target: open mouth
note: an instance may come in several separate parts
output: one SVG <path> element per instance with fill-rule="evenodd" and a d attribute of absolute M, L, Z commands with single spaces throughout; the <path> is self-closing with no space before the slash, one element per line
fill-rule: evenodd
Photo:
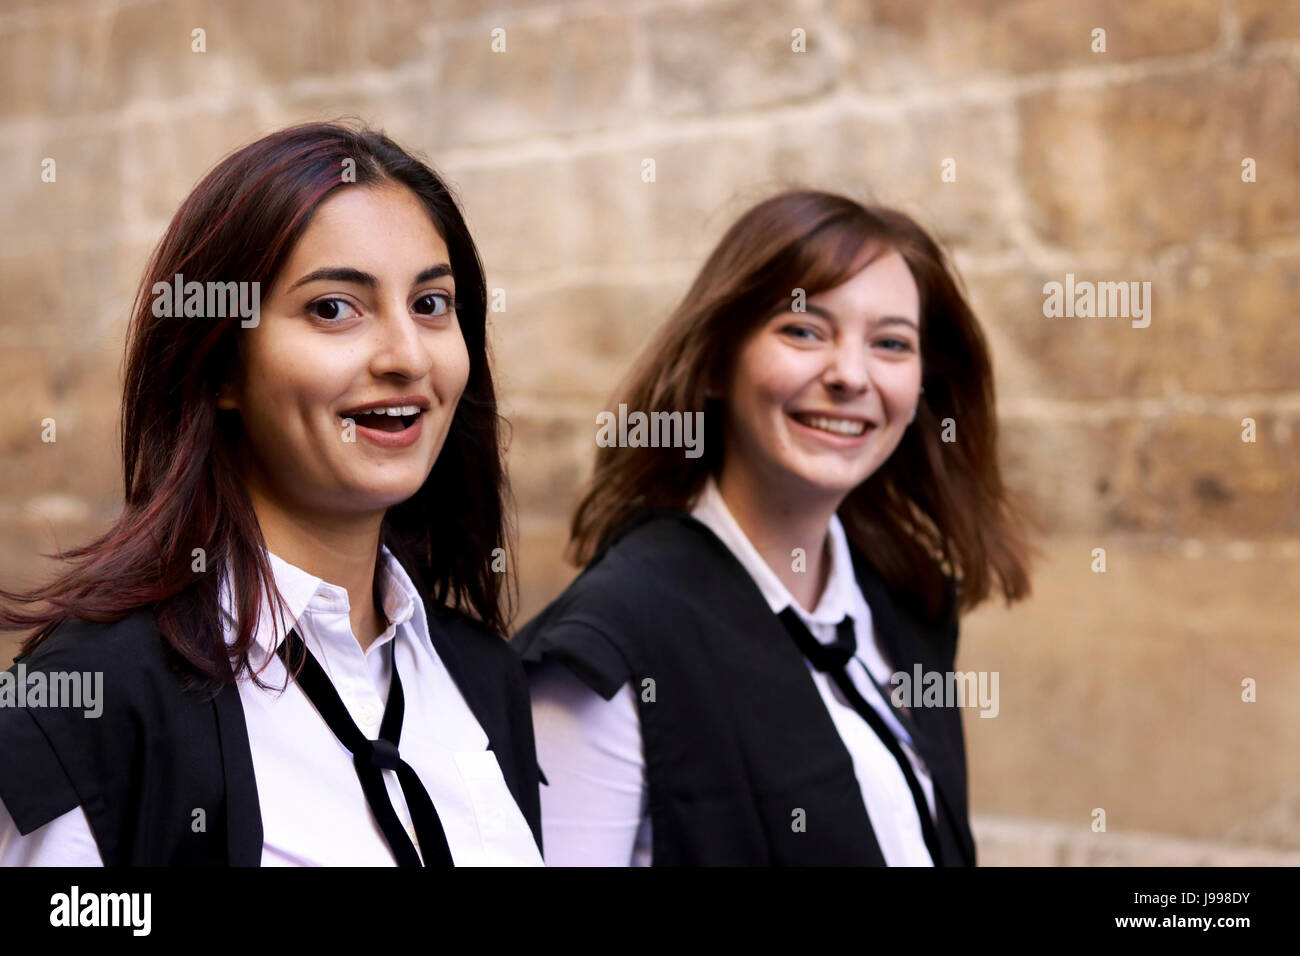
<path fill-rule="evenodd" d="M 343 413 L 340 418 L 352 420 L 357 426 L 392 433 L 404 431 L 415 424 L 422 412 L 417 406 L 394 406 L 386 408 L 379 408 Z"/>
<path fill-rule="evenodd" d="M 792 413 L 791 417 L 807 427 L 832 434 L 847 437 L 857 437 L 865 434 L 869 428 L 874 427 L 870 423 L 860 419 L 840 418 L 800 413 Z"/>

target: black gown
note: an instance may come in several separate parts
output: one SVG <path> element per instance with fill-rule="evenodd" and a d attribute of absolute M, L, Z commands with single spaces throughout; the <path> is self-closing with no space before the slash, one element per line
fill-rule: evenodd
<path fill-rule="evenodd" d="M 549 606 L 518 633 L 513 642 L 528 668 L 547 660 L 558 661 L 607 701 L 629 680 L 634 681 L 645 756 L 655 865 L 885 865 L 850 758 L 797 646 L 738 559 L 706 526 L 682 512 L 642 512 Z M 968 819 L 966 758 L 959 707 L 913 708 L 916 747 L 935 783 L 938 837 L 944 865 L 975 865 L 975 847 Z M 949 672 L 953 669 L 958 632 L 954 590 L 949 612 L 940 623 L 927 627 L 892 598 L 880 577 L 852 547 L 855 574 L 893 667 L 903 671 Z M 805 829 L 791 827 L 796 810 L 804 810 Z"/>
<path fill-rule="evenodd" d="M 185 666 L 160 637 L 151 612 L 143 610 L 111 625 L 69 619 L 21 662 L 27 672 L 103 672 L 103 713 L 94 719 L 73 708 L 0 707 L 0 798 L 23 836 L 80 805 L 84 808 L 105 866 L 259 866 L 262 852 L 262 825 L 247 729 L 237 686 L 229 685 L 214 694 L 184 687 Z M 467 617 L 427 603 L 430 639 L 489 740 L 507 785 L 541 848 L 539 779 L 525 672 L 503 638 Z M 192 825 L 194 808 L 205 810 L 206 827 L 196 833 Z"/>

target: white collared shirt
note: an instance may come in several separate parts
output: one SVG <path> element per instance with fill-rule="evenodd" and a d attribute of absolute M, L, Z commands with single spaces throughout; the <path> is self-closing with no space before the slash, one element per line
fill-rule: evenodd
<path fill-rule="evenodd" d="M 323 668 L 362 734 L 376 739 L 389 691 L 393 651 L 402 680 L 405 708 L 399 747 L 403 759 L 413 767 L 434 802 L 456 865 L 541 865 L 541 856 L 521 810 L 510 793 L 486 735 L 432 645 L 423 601 L 398 561 L 387 550 L 380 592 L 389 626 L 364 652 L 351 631 L 348 593 L 268 553 L 277 588 L 285 602 L 277 621 L 264 600 L 250 660 L 266 689 L 244 676 L 237 685 L 247 727 L 263 826 L 262 866 L 393 866 L 396 862 L 366 801 L 349 755 L 273 651 L 292 625 Z M 0 865 L 103 865 L 83 808 L 78 807 L 23 837 L 0 804 Z M 382 771 L 397 816 L 416 843 L 410 814 L 394 770 Z M 222 608 L 234 606 L 228 589 L 222 589 Z M 235 637 L 227 616 L 227 643 Z"/>
<path fill-rule="evenodd" d="M 531 688 L 539 763 L 550 784 L 541 788 L 543 840 L 549 865 L 650 865 L 651 833 L 644 757 L 634 689 L 629 681 L 609 702 L 602 699 L 561 664 L 549 662 L 534 671 Z M 888 686 L 891 671 L 875 639 L 870 609 L 856 581 L 846 535 L 837 516 L 829 522 L 830 562 L 827 584 L 816 608 L 809 613 L 794 598 L 743 533 L 710 476 L 691 514 L 719 537 L 755 581 L 774 615 L 791 606 L 819 641 L 833 643 L 837 624 L 847 615 L 853 619 L 858 647 L 848 672 L 856 688 L 894 731 L 918 778 L 934 819 L 934 783 L 909 738 L 871 677 Z M 849 753 L 873 830 L 888 866 L 932 866 L 914 800 L 900 766 L 864 719 L 855 711 L 829 677 L 808 665 L 812 678 Z"/>

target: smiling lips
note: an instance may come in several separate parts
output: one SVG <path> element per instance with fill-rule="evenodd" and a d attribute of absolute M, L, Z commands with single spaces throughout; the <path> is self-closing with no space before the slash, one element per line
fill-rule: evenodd
<path fill-rule="evenodd" d="M 408 405 L 372 409 L 348 413 L 342 417 L 351 419 L 360 427 L 369 428 L 387 432 L 397 432 L 409 428 L 423 411 L 417 406 Z"/>
<path fill-rule="evenodd" d="M 851 438 L 864 435 L 869 428 L 874 427 L 874 423 L 862 419 L 852 418 L 834 417 L 817 414 L 801 413 L 792 413 L 791 417 L 801 424 L 814 429 L 832 434 Z"/>
<path fill-rule="evenodd" d="M 341 414 L 340 419 L 354 423 L 359 434 L 373 443 L 384 447 L 397 448 L 409 447 L 417 441 L 421 433 L 422 414 L 430 407 L 428 401 L 422 398 L 404 398 L 386 401 L 373 402 Z"/>
<path fill-rule="evenodd" d="M 431 405 L 425 397 L 417 396 L 404 396 L 370 402 L 341 413 L 339 418 L 350 419 L 359 427 L 387 433 L 397 433 L 410 428 Z"/>

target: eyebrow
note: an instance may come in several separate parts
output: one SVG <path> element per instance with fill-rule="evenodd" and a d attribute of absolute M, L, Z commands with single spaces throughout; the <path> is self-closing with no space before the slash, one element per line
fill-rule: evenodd
<path fill-rule="evenodd" d="M 350 283 L 365 286 L 372 289 L 378 287 L 379 281 L 373 274 L 351 267 L 324 267 L 313 271 L 301 277 L 289 287 L 288 292 L 310 282 L 325 280 Z M 424 269 L 416 276 L 412 284 L 418 284 L 453 274 L 450 265 L 445 262 Z"/>
<path fill-rule="evenodd" d="M 872 321 L 873 328 L 888 325 L 908 325 L 919 333 L 919 329 L 916 322 L 908 318 L 897 316 L 884 316 Z M 828 310 L 821 306 L 810 303 L 805 303 L 806 311 L 816 314 L 830 321 L 835 321 L 833 314 Z"/>

